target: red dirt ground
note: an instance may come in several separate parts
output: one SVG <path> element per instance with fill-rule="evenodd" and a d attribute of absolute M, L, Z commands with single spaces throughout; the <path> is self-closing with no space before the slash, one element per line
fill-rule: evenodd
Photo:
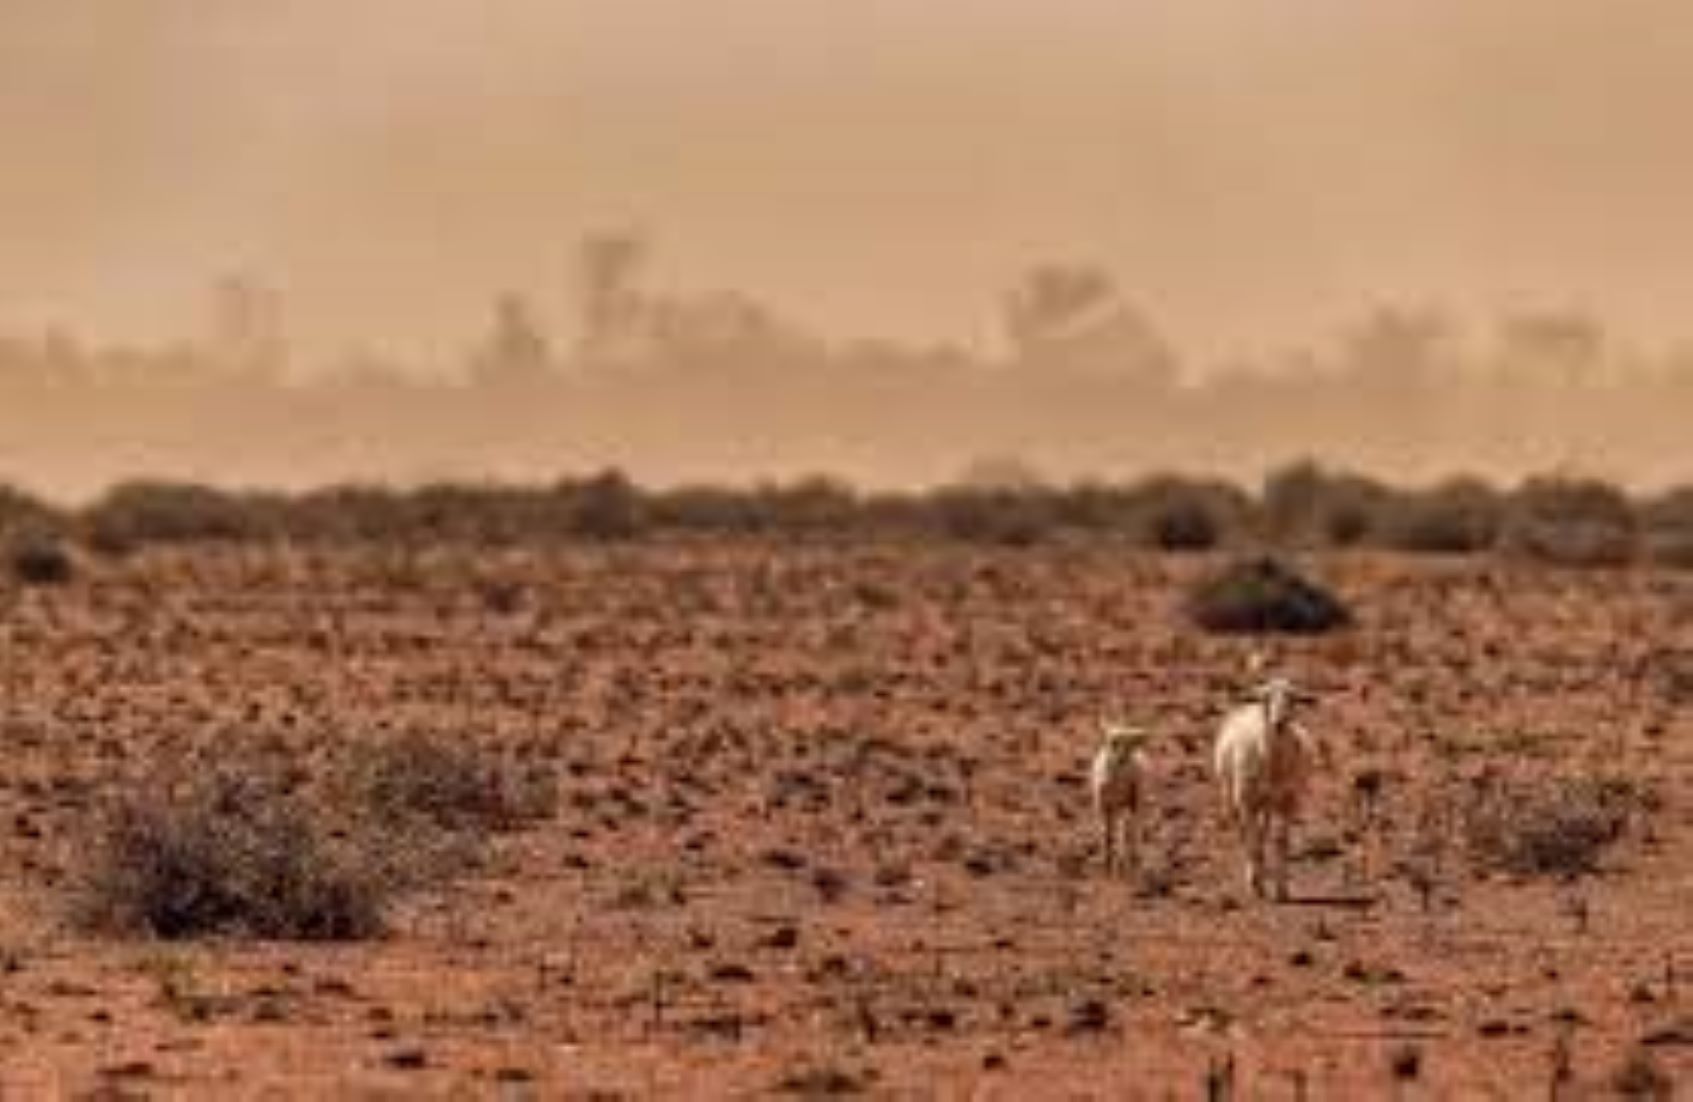
<path fill-rule="evenodd" d="M 1204 765 L 1218 714 L 1239 695 L 1252 641 L 1201 636 L 1180 615 L 1184 585 L 1207 561 L 1098 548 L 979 551 L 944 547 L 652 546 L 538 552 L 201 550 L 90 564 L 71 587 L 5 592 L 5 769 L 0 789 L 0 1088 L 11 1095 L 679 1097 L 852 1088 L 893 1096 L 1200 1098 L 1230 1073 L 1239 1098 L 1546 1098 L 1563 1063 L 1570 1097 L 1609 1096 L 1630 1059 L 1684 1085 L 1693 1074 L 1693 574 L 1545 571 L 1476 560 L 1320 556 L 1307 564 L 1355 605 L 1359 626 L 1336 636 L 1272 644 L 1272 661 L 1322 696 L 1308 723 L 1339 751 L 1301 840 L 1292 904 L 1246 900 Z M 100 792 L 114 774 L 173 747 L 259 731 L 309 749 L 401 726 L 522 744 L 556 762 L 562 803 L 555 819 L 497 841 L 485 869 L 403 902 L 386 940 L 340 945 L 125 941 L 81 932 L 66 917 Z M 1482 875 L 1437 809 L 1457 805 L 1489 774 L 1539 776 L 1593 768 L 1629 775 L 1652 792 L 1596 876 L 1571 882 Z M 1081 781 L 1099 716 L 1122 714 L 1158 730 L 1147 866 L 1136 884 L 1099 873 Z M 1373 826 L 1352 799 L 1356 778 L 1374 769 L 1384 782 Z"/>

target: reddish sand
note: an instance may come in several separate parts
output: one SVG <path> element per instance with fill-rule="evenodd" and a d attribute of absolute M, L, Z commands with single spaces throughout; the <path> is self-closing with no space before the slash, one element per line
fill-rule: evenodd
<path fill-rule="evenodd" d="M 1201 636 L 1180 615 L 1184 583 L 1208 561 L 1106 549 L 782 548 L 743 545 L 475 553 L 194 551 L 91 564 L 71 587 L 5 592 L 5 773 L 0 788 L 0 1084 L 9 1098 L 81 1092 L 118 1096 L 709 1096 L 830 1087 L 904 1096 L 1197 1098 L 1231 1071 L 1237 1098 L 1546 1098 L 1562 1061 L 1573 1097 L 1603 1095 L 1632 1057 L 1685 1084 L 1693 1074 L 1693 575 L 1553 572 L 1472 560 L 1323 556 L 1306 564 L 1355 604 L 1358 627 L 1323 639 L 1269 643 L 1273 663 L 1321 695 L 1309 721 L 1339 752 L 1301 837 L 1291 904 L 1248 901 L 1205 767 L 1217 715 L 1241 690 L 1252 641 Z M 301 745 L 365 737 L 387 725 L 522 742 L 557 761 L 562 801 L 556 819 L 496 840 L 486 868 L 400 905 L 387 939 L 346 945 L 126 942 L 77 931 L 65 915 L 105 779 L 169 747 L 258 730 Z M 1513 880 L 1476 871 L 1455 826 L 1432 817 L 1490 771 L 1533 776 L 1591 768 L 1627 773 L 1655 793 L 1592 878 Z M 1146 868 L 1136 884 L 1100 874 L 1081 780 L 1098 716 L 1127 715 L 1158 730 Z M 1373 826 L 1358 813 L 1355 778 L 1375 769 L 1384 783 Z"/>

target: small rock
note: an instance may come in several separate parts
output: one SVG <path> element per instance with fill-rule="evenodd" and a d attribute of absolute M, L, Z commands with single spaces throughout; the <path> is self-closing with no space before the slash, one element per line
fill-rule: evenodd
<path fill-rule="evenodd" d="M 405 1046 L 391 1052 L 385 1056 L 384 1063 L 393 1068 L 403 1070 L 418 1070 L 428 1067 L 428 1057 L 426 1051 L 420 1046 Z"/>
<path fill-rule="evenodd" d="M 1072 1006 L 1069 1017 L 1068 1030 L 1071 1034 L 1103 1031 L 1109 1024 L 1111 1016 L 1110 1008 L 1104 1001 L 1097 999 L 1086 999 Z"/>

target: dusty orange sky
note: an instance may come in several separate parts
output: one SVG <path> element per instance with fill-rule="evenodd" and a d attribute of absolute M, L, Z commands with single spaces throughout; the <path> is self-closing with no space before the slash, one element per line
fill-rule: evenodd
<path fill-rule="evenodd" d="M 660 243 L 659 278 L 686 287 L 743 286 L 830 333 L 990 341 L 997 293 L 1021 266 L 1042 259 L 1094 258 L 1108 265 L 1183 347 L 1207 358 L 1323 334 L 1375 298 L 1434 299 L 1480 315 L 1510 305 L 1582 305 L 1649 340 L 1693 332 L 1680 315 L 1692 283 L 1693 9 L 1672 0 L 1424 0 L 1362 4 L 1354 0 L 853 0 L 358 0 L 9 0 L 0 7 L 0 329 L 29 329 L 54 320 L 119 339 L 181 334 L 198 327 L 209 278 L 237 268 L 259 273 L 286 293 L 291 325 L 308 354 L 327 355 L 359 339 L 421 358 L 454 356 L 481 326 L 490 295 L 508 286 L 533 292 L 555 325 L 567 325 L 570 243 L 593 227 L 638 224 Z"/>

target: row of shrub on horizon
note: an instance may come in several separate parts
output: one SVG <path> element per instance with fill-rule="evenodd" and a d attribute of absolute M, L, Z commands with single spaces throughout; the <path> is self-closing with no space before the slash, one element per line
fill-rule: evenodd
<path fill-rule="evenodd" d="M 1500 551 L 1565 565 L 1607 566 L 1645 560 L 1693 568 L 1693 486 L 1636 497 L 1603 480 L 1569 475 L 1541 475 L 1506 489 L 1478 478 L 1457 477 L 1429 487 L 1404 488 L 1304 461 L 1272 472 L 1254 493 L 1223 480 L 1161 474 L 1130 482 L 1086 482 L 1060 487 L 1031 482 L 969 483 L 922 491 L 866 493 L 822 476 L 744 488 L 702 486 L 661 489 L 641 488 L 616 470 L 539 485 L 444 483 L 408 489 L 350 484 L 302 492 L 231 491 L 185 482 L 137 481 L 120 484 L 87 506 L 62 510 L 15 488 L 0 487 L 0 527 L 14 535 L 74 539 L 99 553 L 120 554 L 149 545 L 255 541 L 515 544 L 561 540 L 629 540 L 668 537 L 892 538 L 1016 546 L 1096 539 L 1171 551 L 1256 547 L 1371 548 L 1454 554 Z"/>

